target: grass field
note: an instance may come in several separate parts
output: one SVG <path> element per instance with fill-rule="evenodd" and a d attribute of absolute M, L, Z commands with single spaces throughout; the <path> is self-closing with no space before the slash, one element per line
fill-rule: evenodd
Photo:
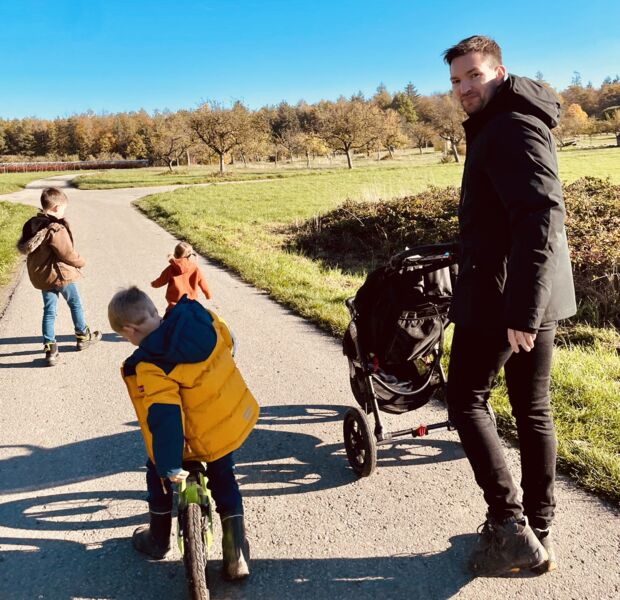
<path fill-rule="evenodd" d="M 350 274 L 286 250 L 292 225 L 335 207 L 347 198 L 362 199 L 383 199 L 422 191 L 430 184 L 441 186 L 459 184 L 462 166 L 454 164 L 412 166 L 397 163 L 351 170 L 326 171 L 314 176 L 294 177 L 261 183 L 181 189 L 171 193 L 151 196 L 139 202 L 141 209 L 164 227 L 193 244 L 200 253 L 215 259 L 236 271 L 247 281 L 268 292 L 276 299 L 336 335 L 341 335 L 349 319 L 342 302 L 357 291 L 364 277 Z M 586 488 L 620 501 L 620 428 L 618 399 L 620 395 L 620 358 L 615 354 L 614 343 L 600 344 L 597 340 L 613 334 L 603 330 L 590 336 L 591 341 L 573 348 L 567 347 L 558 352 L 554 368 L 554 403 L 559 425 L 561 462 Z M 620 148 L 567 152 L 560 157 L 561 179 L 571 181 L 584 175 L 607 170 L 614 181 L 620 181 L 617 165 L 620 158 Z M 493 394 L 503 432 L 509 433 L 512 426 L 502 385 Z"/>
<path fill-rule="evenodd" d="M 57 175 L 70 174 L 68 171 L 59 171 L 55 172 L 37 172 L 15 173 L 0 173 L 0 194 L 7 194 L 24 188 L 29 182 L 36 180 Z"/>
<path fill-rule="evenodd" d="M 23 223 L 30 217 L 36 213 L 36 209 L 23 205 L 0 201 L 0 286 L 5 284 L 9 281 L 14 268 L 18 260 L 18 256 L 15 246 L 16 242 L 20 236 Z"/>

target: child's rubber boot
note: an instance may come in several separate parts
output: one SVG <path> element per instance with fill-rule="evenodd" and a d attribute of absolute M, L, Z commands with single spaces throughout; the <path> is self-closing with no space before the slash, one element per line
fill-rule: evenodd
<path fill-rule="evenodd" d="M 171 513 L 162 514 L 150 513 L 150 524 L 141 526 L 136 529 L 133 534 L 132 539 L 133 546 L 140 552 L 146 554 L 152 558 L 158 560 L 164 559 L 171 550 L 170 537 L 172 518 Z"/>
<path fill-rule="evenodd" d="M 243 579 L 249 576 L 250 550 L 245 531 L 244 519 L 243 515 L 236 515 L 228 517 L 222 517 L 221 522 L 222 526 L 223 578 L 230 581 Z"/>
<path fill-rule="evenodd" d="M 56 342 L 50 342 L 45 344 L 44 348 L 46 365 L 49 366 L 55 366 L 59 362 L 60 358 L 58 347 Z"/>
<path fill-rule="evenodd" d="M 84 350 L 100 341 L 102 337 L 102 333 L 99 331 L 90 331 L 89 326 L 82 332 L 76 331 L 75 333 L 77 341 L 76 349 L 80 351 Z"/>

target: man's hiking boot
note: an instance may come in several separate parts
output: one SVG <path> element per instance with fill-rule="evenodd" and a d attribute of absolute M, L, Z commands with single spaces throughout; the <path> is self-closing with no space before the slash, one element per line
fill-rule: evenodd
<path fill-rule="evenodd" d="M 469 565 L 470 569 L 474 574 L 484 576 L 495 576 L 518 572 L 522 569 L 530 569 L 535 570 L 548 561 L 548 554 L 525 518 L 517 519 L 513 517 L 500 522 L 494 520 L 490 518 L 482 525 L 477 544 L 470 558 Z"/>
<path fill-rule="evenodd" d="M 83 350 L 100 341 L 102 337 L 102 333 L 99 331 L 95 331 L 91 332 L 88 326 L 84 332 L 76 332 L 77 345 L 76 348 L 79 351 Z"/>
<path fill-rule="evenodd" d="M 55 366 L 59 362 L 60 358 L 58 347 L 57 343 L 53 342 L 45 344 L 44 348 L 45 354 L 45 359 L 47 366 Z"/>
<path fill-rule="evenodd" d="M 554 547 L 551 540 L 549 528 L 545 529 L 539 529 L 532 526 L 532 529 L 546 551 L 548 555 L 548 560 L 541 565 L 532 569 L 535 573 L 540 574 L 553 571 L 557 569 L 557 560 Z"/>
<path fill-rule="evenodd" d="M 165 558 L 171 550 L 170 540 L 171 522 L 171 513 L 167 513 L 162 515 L 158 514 L 150 513 L 150 525 L 142 525 L 135 530 L 132 537 L 133 546 L 140 552 L 148 555 L 157 561 Z"/>
<path fill-rule="evenodd" d="M 244 517 L 241 515 L 226 517 L 221 518 L 222 531 L 223 570 L 222 573 L 223 578 L 229 581 L 243 579 L 249 576 L 250 548 L 245 534 Z"/>

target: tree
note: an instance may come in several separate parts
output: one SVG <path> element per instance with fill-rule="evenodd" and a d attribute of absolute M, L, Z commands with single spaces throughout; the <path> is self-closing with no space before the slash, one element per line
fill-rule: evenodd
<path fill-rule="evenodd" d="M 385 85 L 382 82 L 377 88 L 375 94 L 372 99 L 372 102 L 376 104 L 380 108 L 383 110 L 387 110 L 392 105 L 393 97 L 388 91 Z"/>
<path fill-rule="evenodd" d="M 604 128 L 608 131 L 612 133 L 616 136 L 616 143 L 619 148 L 620 146 L 620 106 L 615 107 L 611 107 L 606 111 L 605 116 L 603 123 Z"/>
<path fill-rule="evenodd" d="M 389 155 L 393 158 L 394 149 L 406 147 L 408 140 L 403 131 L 401 125 L 403 121 L 401 116 L 394 109 L 388 109 L 384 114 L 383 120 L 381 124 L 381 130 L 380 141 L 383 147 L 388 150 Z"/>
<path fill-rule="evenodd" d="M 251 131 L 251 121 L 249 112 L 240 102 L 236 102 L 231 109 L 227 109 L 215 101 L 211 101 L 203 104 L 189 115 L 188 122 L 189 128 L 198 141 L 203 143 L 218 156 L 220 173 L 224 173 L 224 159 L 225 155 L 244 143 L 247 139 Z"/>
<path fill-rule="evenodd" d="M 414 124 L 418 119 L 418 117 L 413 99 L 410 96 L 403 92 L 397 92 L 394 96 L 392 101 L 391 108 L 398 112 L 408 124 Z"/>
<path fill-rule="evenodd" d="M 380 139 L 382 130 L 382 110 L 374 104 L 359 100 L 347 101 L 344 97 L 335 102 L 323 101 L 318 104 L 319 124 L 319 134 L 328 146 L 335 150 L 340 150 L 344 152 L 347 158 L 348 167 L 353 169 L 352 154 L 354 150 L 367 147 Z"/>
<path fill-rule="evenodd" d="M 298 141 L 301 131 L 301 127 L 296 109 L 285 102 L 281 102 L 275 110 L 270 113 L 270 120 L 269 124 L 273 141 L 275 145 L 282 146 L 289 154 L 292 163 L 294 155 L 298 148 Z"/>
<path fill-rule="evenodd" d="M 3 154 L 7 147 L 5 136 L 5 131 L 4 124 L 0 119 L 0 155 Z"/>
<path fill-rule="evenodd" d="M 448 142 L 451 150 L 456 162 L 459 162 L 457 147 L 464 137 L 464 130 L 461 124 L 465 118 L 465 114 L 450 95 L 438 95 L 433 98 L 433 103 L 432 126 L 440 137 Z"/>
<path fill-rule="evenodd" d="M 127 147 L 127 158 L 134 159 L 142 159 L 148 157 L 148 150 L 144 139 L 142 135 L 136 133 L 132 138 L 129 143 Z"/>
<path fill-rule="evenodd" d="M 578 104 L 572 104 L 562 111 L 559 123 L 552 131 L 561 149 L 570 143 L 574 143 L 573 138 L 577 135 L 587 132 L 588 124 L 588 116 Z"/>
<path fill-rule="evenodd" d="M 419 148 L 420 155 L 422 153 L 422 149 L 428 145 L 436 134 L 435 130 L 429 124 L 423 123 L 416 123 L 408 127 L 407 131 L 409 135 L 414 142 L 415 147 Z"/>
<path fill-rule="evenodd" d="M 178 161 L 192 145 L 192 141 L 189 134 L 187 126 L 187 114 L 181 111 L 177 113 L 159 114 L 155 115 L 150 136 L 150 151 L 149 156 L 151 160 L 155 161 L 160 160 L 166 163 L 171 173 L 173 161 Z M 135 156 L 139 156 L 136 152 Z"/>

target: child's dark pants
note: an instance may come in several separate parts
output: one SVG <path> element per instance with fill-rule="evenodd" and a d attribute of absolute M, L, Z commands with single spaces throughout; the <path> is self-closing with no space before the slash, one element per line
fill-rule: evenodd
<path fill-rule="evenodd" d="M 207 486 L 211 492 L 217 511 L 221 517 L 227 517 L 235 515 L 243 515 L 242 500 L 234 472 L 233 453 L 229 454 L 215 461 L 206 463 L 206 473 L 208 480 Z M 157 472 L 154 464 L 149 458 L 146 463 L 147 471 L 146 477 L 147 482 L 149 510 L 153 514 L 171 514 L 173 501 L 172 485 L 167 478 L 161 479 Z"/>
<path fill-rule="evenodd" d="M 551 362 L 556 323 L 548 322 L 539 327 L 533 350 L 527 352 L 522 349 L 516 354 L 511 351 L 505 329 L 492 333 L 456 326 L 453 338 L 448 378 L 448 402 L 451 421 L 456 426 L 465 452 L 473 469 L 476 481 L 482 489 L 492 517 L 499 520 L 513 516 L 518 518 L 525 514 L 533 527 L 545 529 L 553 519 L 555 506 L 554 487 L 557 444 L 551 412 L 549 393 Z M 523 491 L 523 501 L 519 502 L 517 490 L 506 464 L 501 443 L 487 410 L 487 403 L 494 380 L 503 366 L 509 399 L 516 422 L 521 456 L 521 487 Z"/>

